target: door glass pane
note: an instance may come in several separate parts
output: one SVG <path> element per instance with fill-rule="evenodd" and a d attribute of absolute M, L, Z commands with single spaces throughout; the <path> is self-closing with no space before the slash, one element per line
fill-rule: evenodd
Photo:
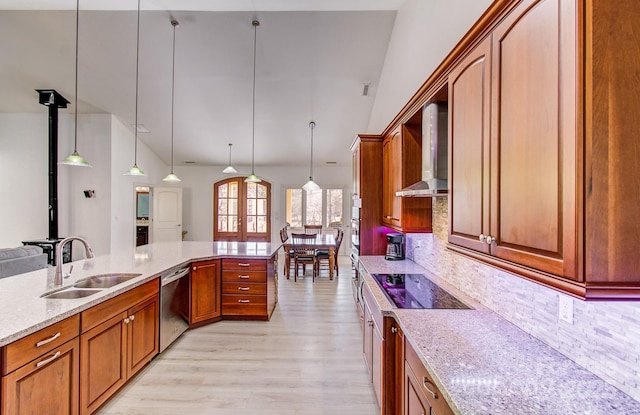
<path fill-rule="evenodd" d="M 235 216 L 229 216 L 229 231 L 232 232 L 237 232 L 238 230 L 238 217 L 234 215 Z"/>
<path fill-rule="evenodd" d="M 262 199 L 266 199 L 267 197 L 267 188 L 265 185 L 257 184 L 257 197 Z"/>
<path fill-rule="evenodd" d="M 246 210 L 247 215 L 255 215 L 256 213 L 256 200 L 254 199 L 247 199 L 247 212 Z"/>
<path fill-rule="evenodd" d="M 232 215 L 237 215 L 238 213 L 238 200 L 236 199 L 231 199 L 230 201 L 229 199 L 228 213 Z"/>
<path fill-rule="evenodd" d="M 302 189 L 286 189 L 286 221 L 291 227 L 298 228 L 302 228 Z"/>
<path fill-rule="evenodd" d="M 321 188 L 320 190 L 308 191 L 306 193 L 306 219 L 305 224 L 316 225 L 322 225 L 322 200 L 323 192 Z"/>
<path fill-rule="evenodd" d="M 256 231 L 256 220 L 255 216 L 247 216 L 247 232 L 250 233 L 255 233 Z"/>
<path fill-rule="evenodd" d="M 343 193 L 342 189 L 326 189 L 327 199 L 327 211 L 326 222 L 327 226 L 332 227 L 337 227 L 341 226 L 342 220 L 343 197 Z"/>
<path fill-rule="evenodd" d="M 220 185 L 218 189 L 218 194 L 219 198 L 226 198 L 228 194 L 228 184 L 222 184 L 224 185 Z"/>
<path fill-rule="evenodd" d="M 257 226 L 258 232 L 264 233 L 267 232 L 267 225 L 266 216 L 258 216 L 257 219 Z"/>
<path fill-rule="evenodd" d="M 227 216 L 218 216 L 218 230 L 222 232 L 226 232 L 227 230 Z"/>
<path fill-rule="evenodd" d="M 226 214 L 228 212 L 227 208 L 228 204 L 228 200 L 226 199 L 219 199 L 218 208 L 218 213 L 222 215 Z"/>
<path fill-rule="evenodd" d="M 229 195 L 232 198 L 237 198 L 238 196 L 238 183 L 236 182 L 232 182 L 231 184 L 230 182 Z"/>
<path fill-rule="evenodd" d="M 247 183 L 247 197 L 250 198 L 255 198 L 256 196 L 256 183 Z"/>
<path fill-rule="evenodd" d="M 257 205 L 257 214 L 260 215 L 266 215 L 267 211 L 267 200 L 265 199 L 259 199 L 256 201 Z"/>

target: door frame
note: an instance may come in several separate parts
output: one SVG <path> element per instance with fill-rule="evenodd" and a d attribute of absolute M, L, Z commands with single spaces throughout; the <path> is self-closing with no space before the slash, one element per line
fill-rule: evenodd
<path fill-rule="evenodd" d="M 271 232 L 272 186 L 270 182 L 263 180 L 257 184 L 265 185 L 267 189 L 267 213 L 266 224 L 267 228 L 265 233 L 260 233 L 259 236 L 250 237 L 246 230 L 246 193 L 245 176 L 234 176 L 215 181 L 212 185 L 213 200 L 212 215 L 213 241 L 259 242 L 271 242 Z M 218 209 L 218 197 L 217 188 L 220 184 L 236 181 L 239 183 L 238 194 L 239 232 L 226 232 L 222 233 L 217 231 Z M 239 236 L 231 236 L 231 234 L 239 234 Z"/>

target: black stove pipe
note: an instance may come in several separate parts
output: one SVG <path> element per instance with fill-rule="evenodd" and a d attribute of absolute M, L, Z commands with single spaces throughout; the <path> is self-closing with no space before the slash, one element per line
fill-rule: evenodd
<path fill-rule="evenodd" d="M 51 89 L 43 90 L 37 89 L 39 96 L 39 103 L 48 107 L 49 153 L 49 167 L 48 171 L 49 189 L 49 205 L 48 209 L 49 217 L 49 229 L 48 240 L 58 240 L 58 210 L 57 189 L 58 129 L 58 108 L 67 108 L 68 101 L 56 91 Z"/>

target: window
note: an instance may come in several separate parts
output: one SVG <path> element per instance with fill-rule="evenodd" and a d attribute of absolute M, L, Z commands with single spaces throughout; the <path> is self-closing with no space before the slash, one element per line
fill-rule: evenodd
<path fill-rule="evenodd" d="M 321 225 L 325 227 L 336 227 L 341 226 L 343 214 L 343 189 L 321 189 L 316 191 L 306 192 L 299 188 L 288 188 L 286 191 L 286 220 L 290 227 L 295 228 L 302 228 L 304 224 L 317 225 Z"/>

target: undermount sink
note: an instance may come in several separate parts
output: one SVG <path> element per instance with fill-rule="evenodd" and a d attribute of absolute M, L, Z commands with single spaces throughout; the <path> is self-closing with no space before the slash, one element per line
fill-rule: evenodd
<path fill-rule="evenodd" d="M 117 273 L 115 274 L 105 274 L 92 276 L 81 280 L 72 285 L 73 287 L 80 288 L 92 288 L 103 289 L 110 288 L 127 281 L 137 277 L 142 274 L 136 273 Z"/>
<path fill-rule="evenodd" d="M 100 289 L 68 289 L 59 291 L 47 294 L 43 294 L 41 297 L 45 299 L 74 299 L 83 298 L 97 293 L 101 291 Z"/>

